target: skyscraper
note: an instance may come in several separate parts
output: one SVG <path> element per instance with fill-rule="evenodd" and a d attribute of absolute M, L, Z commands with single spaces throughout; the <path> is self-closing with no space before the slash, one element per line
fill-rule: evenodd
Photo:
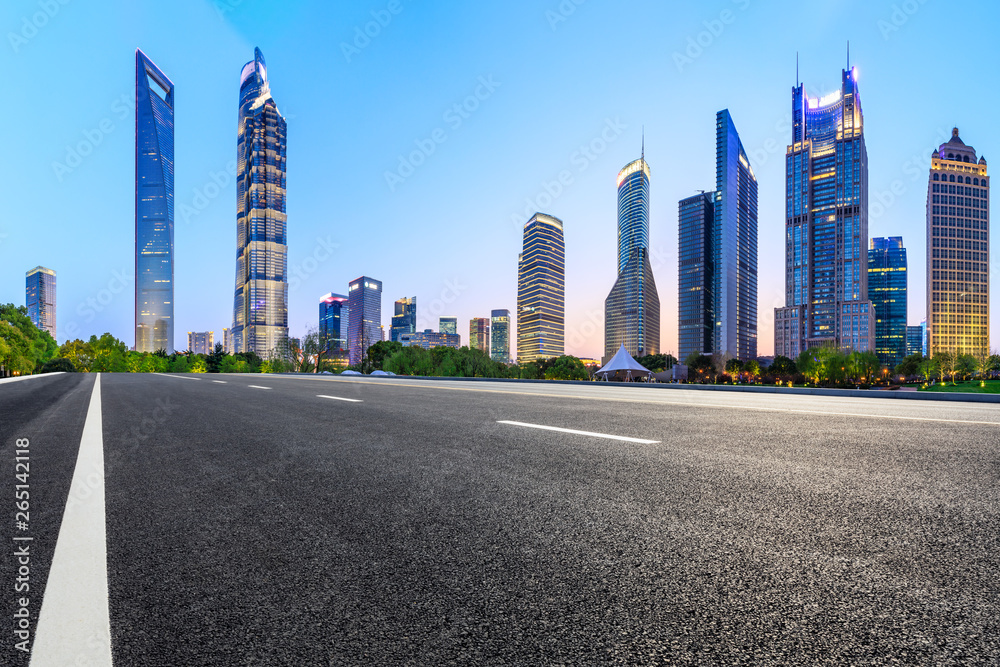
<path fill-rule="evenodd" d="M 474 318 L 470 320 L 470 330 L 469 347 L 478 349 L 489 355 L 489 330 L 490 318 Z"/>
<path fill-rule="evenodd" d="M 565 319 L 565 246 L 562 220 L 537 212 L 524 226 L 522 252 L 518 258 L 517 335 L 517 354 L 519 363 L 564 355 Z"/>
<path fill-rule="evenodd" d="M 340 294 L 329 293 L 321 297 L 319 304 L 319 332 L 320 344 L 324 359 L 331 360 L 348 359 L 348 346 L 347 337 L 349 321 L 349 312 L 348 297 Z"/>
<path fill-rule="evenodd" d="M 715 328 L 714 305 L 714 277 L 716 257 L 713 232 L 714 210 L 714 193 L 702 193 L 679 201 L 678 291 L 678 357 L 682 362 L 692 353 L 711 354 L 713 347 L 713 335 Z"/>
<path fill-rule="evenodd" d="M 264 357 L 285 345 L 287 340 L 287 297 L 286 134 L 286 123 L 270 93 L 265 61 L 258 47 L 252 60 L 241 71 L 237 147 L 237 257 L 232 336 L 236 352 L 252 351 Z"/>
<path fill-rule="evenodd" d="M 916 354 L 923 354 L 924 342 L 924 327 L 919 325 L 908 325 L 906 328 L 906 348 L 905 355 L 910 356 Z"/>
<path fill-rule="evenodd" d="M 862 111 L 855 68 L 842 71 L 842 88 L 821 98 L 808 98 L 800 82 L 792 91 L 793 136 L 786 152 L 785 307 L 775 309 L 775 354 L 793 358 L 808 348 L 829 345 L 845 350 L 872 351 L 874 347 L 874 311 L 867 297 L 868 290 L 865 249 L 868 231 L 868 175 Z"/>
<path fill-rule="evenodd" d="M 441 333 L 458 334 L 458 321 L 457 317 L 439 317 L 439 330 Z"/>
<path fill-rule="evenodd" d="M 875 350 L 881 363 L 893 370 L 907 355 L 907 259 L 901 236 L 886 238 L 872 238 L 868 254 L 868 297 L 872 302 L 875 314 Z"/>
<path fill-rule="evenodd" d="M 622 344 L 633 357 L 659 353 L 660 337 L 660 304 L 649 260 L 649 187 L 650 169 L 644 158 L 644 149 L 642 156 L 624 167 L 618 174 L 618 248 L 617 279 L 605 303 L 605 364 L 615 353 Z"/>
<path fill-rule="evenodd" d="M 743 360 L 755 359 L 757 355 L 757 182 L 728 110 L 721 110 L 716 116 L 716 191 L 681 200 L 679 207 L 679 353 L 683 359 L 692 352 L 724 354 Z"/>
<path fill-rule="evenodd" d="M 153 352 L 160 349 L 174 353 L 174 85 L 142 51 L 136 49 L 135 215 L 135 350 L 141 352 Z"/>
<path fill-rule="evenodd" d="M 402 298 L 395 301 L 394 308 L 394 315 L 391 322 L 390 337 L 391 341 L 400 341 L 400 336 L 405 333 L 416 333 L 416 316 L 417 300 L 415 296 L 410 298 Z"/>
<path fill-rule="evenodd" d="M 505 364 L 510 363 L 510 311 L 506 309 L 493 309 L 491 313 L 490 344 L 490 356 L 492 360 Z"/>
<path fill-rule="evenodd" d="M 188 332 L 188 349 L 191 353 L 207 355 L 214 352 L 214 332 L 210 331 L 208 332 Z"/>
<path fill-rule="evenodd" d="M 353 365 L 361 362 L 369 346 L 382 340 L 381 323 L 381 304 L 382 282 L 365 276 L 362 276 L 350 282 L 348 297 L 349 316 L 348 335 L 349 363 Z"/>
<path fill-rule="evenodd" d="M 228 355 L 233 353 L 231 337 L 230 328 L 223 328 L 223 349 Z"/>
<path fill-rule="evenodd" d="M 37 328 L 48 331 L 55 340 L 57 331 L 56 308 L 56 272 L 40 265 L 26 272 L 26 305 L 30 319 Z"/>
<path fill-rule="evenodd" d="M 926 279 L 928 350 L 930 356 L 943 352 L 981 356 L 989 353 L 989 180 L 986 161 L 982 156 L 977 159 L 975 149 L 960 140 L 958 128 L 954 128 L 951 139 L 932 154 L 927 199 L 927 264 Z"/>

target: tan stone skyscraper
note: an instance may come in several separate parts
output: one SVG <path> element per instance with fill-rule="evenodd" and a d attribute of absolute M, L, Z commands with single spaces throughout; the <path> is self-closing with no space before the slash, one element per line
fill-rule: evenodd
<path fill-rule="evenodd" d="M 928 353 L 932 356 L 941 352 L 978 356 L 989 353 L 989 183 L 986 160 L 981 157 L 977 159 L 975 150 L 963 142 L 956 127 L 951 139 L 932 154 L 927 200 L 927 317 Z"/>

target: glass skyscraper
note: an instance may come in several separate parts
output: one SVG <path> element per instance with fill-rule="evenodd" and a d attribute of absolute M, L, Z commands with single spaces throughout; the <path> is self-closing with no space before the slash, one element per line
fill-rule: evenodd
<path fill-rule="evenodd" d="M 932 154 L 926 208 L 927 249 L 926 298 L 928 353 L 931 357 L 941 352 L 979 356 L 989 354 L 989 180 L 985 158 L 977 157 L 974 148 L 964 143 L 959 136 L 958 128 L 954 128 L 951 139 Z"/>
<path fill-rule="evenodd" d="M 416 332 L 416 316 L 417 300 L 415 296 L 410 298 L 402 298 L 395 301 L 394 308 L 394 315 L 391 320 L 390 341 L 399 341 L 402 334 Z"/>
<path fill-rule="evenodd" d="M 746 361 L 757 357 L 757 191 L 757 182 L 728 110 L 721 110 L 716 116 L 716 191 L 683 199 L 679 205 L 679 355 L 683 361 L 691 352 L 725 354 Z"/>
<path fill-rule="evenodd" d="M 174 85 L 142 51 L 136 49 L 135 221 L 135 350 L 141 352 L 153 352 L 161 349 L 171 354 L 174 350 Z"/>
<path fill-rule="evenodd" d="M 622 344 L 634 358 L 660 352 L 660 304 L 649 260 L 649 185 L 650 169 L 644 158 L 644 150 L 641 158 L 626 165 L 618 174 L 618 246 L 617 279 L 605 303 L 605 364 Z"/>
<path fill-rule="evenodd" d="M 56 272 L 40 265 L 26 272 L 26 305 L 29 317 L 34 325 L 39 329 L 47 331 L 55 340 L 57 331 L 56 310 Z"/>
<path fill-rule="evenodd" d="M 908 325 L 906 328 L 906 347 L 905 356 L 910 356 L 916 354 L 923 354 L 924 350 L 924 327 L 920 325 Z"/>
<path fill-rule="evenodd" d="M 831 345 L 843 350 L 874 351 L 874 310 L 868 298 L 866 245 L 868 237 L 868 174 L 862 110 L 855 68 L 842 71 L 842 88 L 821 98 L 809 98 L 800 82 L 792 91 L 792 140 L 786 153 L 785 307 L 775 309 L 775 354 L 793 358 L 810 347 Z"/>
<path fill-rule="evenodd" d="M 439 330 L 441 333 L 458 334 L 458 322 L 457 317 L 439 317 Z"/>
<path fill-rule="evenodd" d="M 286 164 L 287 130 L 286 123 L 270 93 L 266 65 L 261 51 L 255 48 L 255 58 L 243 67 L 240 79 L 240 101 L 238 117 L 237 168 L 237 255 L 232 338 L 236 352 L 252 351 L 265 358 L 286 344 L 288 334 L 287 319 L 287 261 Z"/>
<path fill-rule="evenodd" d="M 491 311 L 490 342 L 490 356 L 492 360 L 502 363 L 510 363 L 510 311 L 506 309 L 495 309 Z"/>
<path fill-rule="evenodd" d="M 518 259 L 517 334 L 517 359 L 519 363 L 564 355 L 565 321 L 565 250 L 563 224 L 558 218 L 537 212 L 524 226 L 522 251 Z"/>
<path fill-rule="evenodd" d="M 901 237 L 885 238 L 872 238 L 868 252 L 868 296 L 872 302 L 875 314 L 875 351 L 881 363 L 893 370 L 907 355 L 907 256 Z"/>
<path fill-rule="evenodd" d="M 469 347 L 479 349 L 488 355 L 490 348 L 489 332 L 490 318 L 474 318 L 470 320 L 470 328 Z"/>
<path fill-rule="evenodd" d="M 346 359 L 348 355 L 347 333 L 349 317 L 348 297 L 340 294 L 328 293 L 321 298 L 319 304 L 319 335 L 321 348 L 324 352 L 324 359 Z"/>
<path fill-rule="evenodd" d="M 382 282 L 365 276 L 361 276 L 349 283 L 348 302 L 349 311 L 348 338 L 349 363 L 353 365 L 360 363 L 369 347 L 373 344 L 382 340 L 381 321 L 381 304 Z"/>

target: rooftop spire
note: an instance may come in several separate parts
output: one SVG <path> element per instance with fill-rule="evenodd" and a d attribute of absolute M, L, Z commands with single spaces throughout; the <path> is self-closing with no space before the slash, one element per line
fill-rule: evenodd
<path fill-rule="evenodd" d="M 850 61 L 850 44 L 848 39 L 847 44 L 847 69 L 849 72 L 851 68 Z"/>
<path fill-rule="evenodd" d="M 642 143 L 641 158 L 644 163 L 644 124 L 642 127 Z"/>

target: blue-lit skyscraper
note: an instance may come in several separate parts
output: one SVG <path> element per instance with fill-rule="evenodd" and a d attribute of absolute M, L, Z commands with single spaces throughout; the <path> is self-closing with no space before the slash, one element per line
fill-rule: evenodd
<path fill-rule="evenodd" d="M 240 79 L 240 101 L 238 119 L 237 171 L 237 257 L 232 340 L 236 352 L 252 351 L 265 358 L 287 341 L 287 257 L 286 166 L 287 130 L 286 123 L 270 93 L 266 65 L 261 51 L 255 48 L 255 58 L 243 67 Z"/>
<path fill-rule="evenodd" d="M 510 311 L 507 309 L 495 309 L 491 311 L 490 342 L 489 348 L 491 359 L 504 364 L 510 363 Z"/>
<path fill-rule="evenodd" d="M 55 340 L 57 331 L 56 320 L 56 272 L 52 270 L 41 266 L 37 266 L 26 273 L 26 306 L 29 317 L 34 325 L 39 329 L 47 331 Z"/>
<path fill-rule="evenodd" d="M 394 306 L 394 314 L 391 321 L 390 340 L 400 342 L 402 334 L 411 333 L 416 333 L 416 316 L 417 300 L 415 296 L 410 298 L 402 298 L 395 301 Z"/>
<path fill-rule="evenodd" d="M 678 359 L 683 362 L 691 353 L 711 354 L 715 327 L 714 306 L 714 277 L 716 258 L 714 250 L 714 193 L 702 193 L 679 201 L 678 280 L 679 295 L 678 304 Z"/>
<path fill-rule="evenodd" d="M 348 329 L 349 313 L 348 297 L 340 294 L 330 293 L 321 297 L 319 305 L 319 332 L 320 344 L 324 358 L 328 360 L 347 359 L 348 354 L 347 333 Z"/>
<path fill-rule="evenodd" d="M 649 187 L 650 169 L 644 158 L 644 150 L 641 158 L 626 165 L 618 174 L 618 244 L 617 279 L 605 303 L 605 363 L 623 345 L 634 358 L 659 353 L 660 337 L 660 304 L 649 260 Z"/>
<path fill-rule="evenodd" d="M 858 89 L 856 69 L 842 70 L 842 88 L 821 98 L 809 98 L 800 83 L 792 90 L 793 137 L 786 153 L 785 301 L 786 307 L 775 309 L 775 354 L 794 358 L 804 349 L 828 345 L 844 350 L 874 351 L 874 311 L 867 295 L 868 174 L 862 110 Z"/>
<path fill-rule="evenodd" d="M 872 238 L 868 252 L 868 296 L 872 302 L 875 314 L 875 350 L 881 363 L 893 370 L 907 355 L 907 255 L 900 236 L 887 238 Z"/>
<path fill-rule="evenodd" d="M 517 328 L 517 360 L 520 363 L 564 355 L 565 325 L 565 248 L 563 224 L 558 218 L 537 212 L 524 226 L 522 251 L 518 259 Z"/>
<path fill-rule="evenodd" d="M 161 349 L 171 354 L 174 350 L 174 85 L 142 51 L 136 50 L 135 218 L 135 349 L 140 352 L 153 352 Z"/>
<path fill-rule="evenodd" d="M 381 304 L 382 282 L 371 278 L 362 276 L 350 282 L 348 296 L 349 315 L 348 338 L 349 363 L 353 365 L 360 363 L 369 347 L 373 344 L 382 340 L 381 323 Z"/>

